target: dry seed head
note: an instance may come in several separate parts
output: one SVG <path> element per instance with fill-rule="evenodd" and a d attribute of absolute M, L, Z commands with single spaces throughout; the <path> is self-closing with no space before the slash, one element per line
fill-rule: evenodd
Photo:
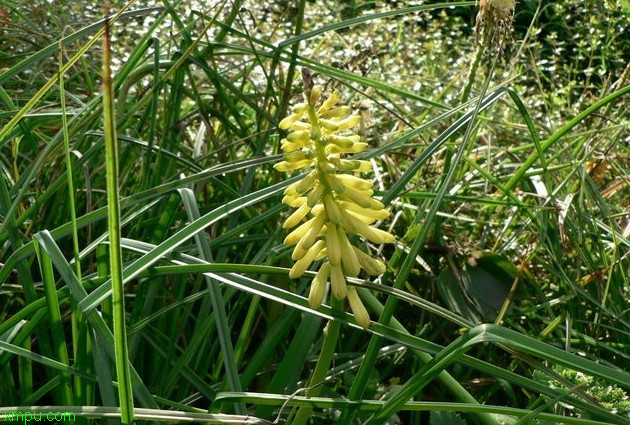
<path fill-rule="evenodd" d="M 516 0 L 480 0 L 480 8 L 476 20 L 476 38 L 478 44 L 488 46 L 490 54 L 502 54 L 511 38 L 514 11 L 516 4 Z"/>
<path fill-rule="evenodd" d="M 323 96 L 323 87 L 314 84 L 308 70 L 303 70 L 305 103 L 296 105 L 290 114 L 280 122 L 279 127 L 290 132 L 281 142 L 285 160 L 273 166 L 276 170 L 285 172 L 306 168 L 310 170 L 306 176 L 286 189 L 282 202 L 297 209 L 286 220 L 283 227 L 289 229 L 296 227 L 283 241 L 288 245 L 295 245 L 291 258 L 296 261 L 289 274 L 291 278 L 299 278 L 314 261 L 324 260 L 312 283 L 309 293 L 309 304 L 316 309 L 325 299 L 329 280 L 333 295 L 338 299 L 348 298 L 357 323 L 364 327 L 369 326 L 369 316 L 355 289 L 346 285 L 346 276 L 358 276 L 363 269 L 367 275 L 375 276 L 385 272 L 385 265 L 351 244 L 349 237 L 355 234 L 377 244 L 394 242 L 394 236 L 371 225 L 375 222 L 390 217 L 381 202 L 373 198 L 372 183 L 353 174 L 372 170 L 372 164 L 367 161 L 341 158 L 346 154 L 362 152 L 367 146 L 352 129 L 361 123 L 361 115 L 352 115 L 349 107 L 339 104 L 341 95 L 336 90 L 327 96 Z"/>

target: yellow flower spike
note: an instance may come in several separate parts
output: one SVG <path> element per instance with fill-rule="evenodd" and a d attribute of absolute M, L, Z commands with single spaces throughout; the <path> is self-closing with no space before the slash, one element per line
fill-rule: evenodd
<path fill-rule="evenodd" d="M 283 228 L 290 229 L 294 227 L 299 223 L 300 223 L 302 219 L 306 217 L 306 216 L 312 209 L 306 204 L 301 206 L 289 216 L 283 225 Z"/>
<path fill-rule="evenodd" d="M 356 254 L 361 267 L 365 270 L 367 274 L 373 276 L 377 276 L 383 274 L 386 270 L 386 265 L 382 262 L 378 260 L 371 257 L 367 254 L 358 248 L 353 247 Z"/>
<path fill-rule="evenodd" d="M 315 309 L 325 300 L 329 281 L 333 296 L 338 299 L 348 298 L 357 323 L 365 327 L 369 326 L 369 316 L 355 289 L 346 285 L 346 276 L 358 276 L 362 269 L 369 275 L 379 275 L 385 271 L 385 264 L 351 245 L 347 235 L 358 235 L 374 243 L 393 242 L 394 236 L 369 225 L 390 216 L 382 203 L 373 198 L 372 182 L 350 174 L 371 171 L 373 166 L 369 161 L 343 159 L 344 154 L 362 152 L 368 145 L 350 130 L 361 122 L 360 115 L 350 115 L 351 108 L 339 104 L 340 95 L 336 90 L 321 102 L 322 86 L 313 86 L 309 72 L 303 70 L 306 103 L 294 107 L 291 115 L 281 121 L 281 128 L 291 131 L 280 143 L 285 159 L 274 167 L 280 171 L 289 171 L 310 166 L 309 173 L 298 182 L 291 185 L 285 190 L 283 202 L 297 209 L 284 222 L 283 227 L 293 229 L 285 239 L 284 244 L 295 245 L 291 258 L 296 261 L 289 274 L 290 278 L 299 278 L 314 261 L 324 260 L 309 289 L 309 305 Z"/>
<path fill-rule="evenodd" d="M 341 224 L 341 213 L 337 204 L 331 194 L 323 195 L 325 209 L 330 221 L 336 224 Z"/>
<path fill-rule="evenodd" d="M 347 292 L 347 296 L 349 301 L 350 307 L 356 320 L 357 324 L 364 328 L 369 327 L 370 321 L 369 315 L 360 298 L 354 287 L 348 287 Z"/>
<path fill-rule="evenodd" d="M 337 229 L 338 237 L 341 249 L 341 260 L 344 268 L 348 275 L 355 277 L 359 274 L 361 269 L 360 264 L 351 244 L 348 239 L 346 233 L 343 229 Z"/>
<path fill-rule="evenodd" d="M 330 277 L 331 285 L 333 296 L 338 299 L 341 300 L 345 298 L 347 294 L 347 287 L 344 275 L 342 270 L 340 266 L 330 266 Z"/>
<path fill-rule="evenodd" d="M 323 248 L 325 244 L 321 239 L 315 243 L 301 259 L 296 262 L 292 268 L 289 273 L 289 277 L 294 279 L 299 277 L 303 275 L 306 270 L 311 264 L 317 255 Z"/>
<path fill-rule="evenodd" d="M 320 116 L 328 111 L 339 102 L 340 96 L 339 92 L 336 89 L 321 105 L 317 111 L 316 113 L 319 117 Z"/>
<path fill-rule="evenodd" d="M 331 265 L 335 266 L 339 266 L 341 262 L 341 247 L 337 231 L 337 226 L 331 223 L 332 224 L 327 225 L 326 238 L 326 243 L 328 251 L 328 258 Z"/>
<path fill-rule="evenodd" d="M 319 308 L 324 301 L 327 294 L 328 285 L 327 285 L 330 269 L 329 263 L 324 263 L 320 268 L 312 282 L 311 285 L 308 298 L 309 306 L 314 309 Z"/>
<path fill-rule="evenodd" d="M 322 196 L 325 189 L 325 186 L 322 184 L 317 184 L 313 190 L 308 194 L 307 199 L 307 205 L 308 205 L 312 207 L 316 205 L 319 201 Z"/>

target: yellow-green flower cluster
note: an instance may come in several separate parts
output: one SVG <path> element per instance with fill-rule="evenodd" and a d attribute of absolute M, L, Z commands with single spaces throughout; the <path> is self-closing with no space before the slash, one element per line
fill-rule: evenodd
<path fill-rule="evenodd" d="M 378 244 L 395 242 L 394 236 L 371 225 L 376 221 L 389 217 L 389 212 L 384 209 L 384 205 L 373 197 L 372 183 L 352 174 L 372 170 L 369 161 L 343 159 L 344 154 L 360 153 L 368 145 L 350 131 L 360 123 L 360 115 L 351 115 L 350 107 L 337 105 L 341 96 L 335 91 L 321 103 L 322 86 L 314 86 L 305 90 L 305 103 L 295 105 L 291 114 L 280 122 L 279 128 L 291 131 L 281 142 L 285 160 L 273 166 L 276 170 L 284 172 L 301 169 L 310 170 L 306 176 L 286 189 L 283 202 L 296 209 L 284 223 L 284 228 L 293 229 L 283 242 L 288 245 L 296 245 L 291 256 L 295 263 L 290 272 L 290 278 L 301 277 L 315 260 L 324 260 L 312 282 L 308 299 L 312 308 L 318 308 L 326 298 L 329 280 L 333 296 L 340 300 L 347 297 L 352 311 L 358 324 L 364 327 L 369 326 L 369 316 L 354 287 L 346 285 L 346 276 L 357 277 L 362 269 L 369 275 L 381 275 L 385 270 L 385 265 L 351 244 L 348 236 L 359 235 L 371 242 Z"/>

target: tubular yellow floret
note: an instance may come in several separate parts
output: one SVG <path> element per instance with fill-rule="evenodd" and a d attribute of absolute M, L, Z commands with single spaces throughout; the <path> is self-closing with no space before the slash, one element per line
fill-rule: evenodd
<path fill-rule="evenodd" d="M 324 247 L 317 255 L 314 260 L 315 261 L 321 260 L 328 257 L 328 251 L 326 247 Z"/>
<path fill-rule="evenodd" d="M 372 208 L 374 204 L 373 201 L 374 201 L 370 196 L 351 188 L 346 186 L 344 191 L 341 195 L 342 198 L 345 198 L 352 202 L 353 202 L 361 207 L 366 208 Z"/>
<path fill-rule="evenodd" d="M 360 264 L 354 251 L 352 246 L 349 241 L 345 232 L 343 229 L 338 229 L 337 232 L 341 249 L 341 260 L 344 268 L 348 275 L 353 276 L 358 276 L 361 269 Z"/>
<path fill-rule="evenodd" d="M 347 296 L 349 301 L 350 307 L 356 320 L 357 324 L 364 328 L 368 328 L 370 321 L 369 315 L 360 299 L 354 287 L 348 287 L 347 292 Z"/>
<path fill-rule="evenodd" d="M 356 126 L 361 122 L 361 118 L 360 115 L 353 115 L 349 117 L 344 119 L 343 120 L 338 122 L 338 129 L 339 131 L 343 131 L 347 130 Z"/>
<path fill-rule="evenodd" d="M 307 199 L 307 205 L 311 206 L 312 207 L 316 205 L 319 201 L 326 187 L 322 184 L 317 184 L 313 190 L 308 194 Z"/>
<path fill-rule="evenodd" d="M 289 274 L 291 278 L 301 277 L 314 261 L 324 260 L 311 284 L 308 298 L 310 307 L 316 308 L 325 301 L 329 280 L 334 298 L 341 299 L 348 297 L 351 308 L 359 325 L 365 327 L 369 326 L 369 316 L 355 289 L 346 285 L 346 276 L 358 276 L 362 269 L 371 277 L 385 272 L 385 264 L 351 245 L 348 235 L 358 235 L 374 243 L 389 243 L 394 241 L 393 235 L 369 225 L 390 216 L 382 203 L 373 198 L 372 182 L 350 174 L 371 171 L 372 165 L 369 161 L 342 159 L 345 154 L 362 152 L 368 145 L 350 130 L 361 122 L 360 115 L 349 115 L 351 111 L 349 107 L 338 104 L 340 96 L 336 90 L 320 103 L 323 90 L 321 86 L 312 86 L 312 79 L 305 73 L 305 95 L 306 103 L 294 106 L 292 114 L 280 122 L 279 127 L 290 132 L 285 139 L 281 139 L 281 148 L 285 152 L 284 160 L 273 167 L 279 171 L 289 171 L 311 166 L 310 172 L 298 182 L 291 184 L 284 192 L 283 202 L 297 209 L 285 220 L 283 228 L 292 229 L 283 242 L 288 245 L 295 245 L 291 256 L 295 262 Z"/>
<path fill-rule="evenodd" d="M 312 156 L 309 151 L 299 150 L 301 151 L 298 151 L 288 152 L 283 155 L 285 161 L 290 162 L 295 162 L 308 159 L 310 160 Z"/>
<path fill-rule="evenodd" d="M 289 278 L 297 278 L 303 275 L 306 270 L 311 264 L 317 255 L 325 245 L 324 241 L 320 240 L 311 247 L 305 255 L 301 259 L 296 262 L 292 268 L 289 273 Z"/>
<path fill-rule="evenodd" d="M 340 106 L 325 112 L 321 114 L 321 117 L 327 119 L 344 117 L 349 114 L 351 109 L 349 107 L 345 106 Z"/>
<path fill-rule="evenodd" d="M 288 142 L 298 143 L 302 143 L 310 141 L 309 140 L 309 136 L 310 132 L 308 131 L 303 130 L 301 131 L 294 131 L 290 133 L 287 137 Z"/>
<path fill-rule="evenodd" d="M 382 220 L 388 218 L 390 215 L 389 211 L 382 209 L 369 209 L 363 208 L 353 203 L 345 201 L 340 201 L 340 207 L 348 211 L 348 212 L 352 212 L 362 216 L 367 217 L 373 218 L 376 220 Z"/>
<path fill-rule="evenodd" d="M 367 147 L 367 143 L 359 142 L 361 143 L 354 143 L 348 147 L 341 147 L 336 144 L 329 144 L 326 148 L 326 153 L 329 154 L 352 153 L 359 153 L 363 151 Z"/>
<path fill-rule="evenodd" d="M 328 194 L 324 196 L 324 204 L 328 217 L 330 221 L 336 224 L 341 224 L 341 213 L 337 204 L 334 199 L 332 195 Z"/>
<path fill-rule="evenodd" d="M 329 263 L 324 263 L 320 268 L 313 280 L 310 289 L 308 299 L 310 307 L 314 309 L 318 308 L 323 302 L 326 296 L 327 288 L 327 283 L 329 275 L 330 267 Z"/>
<path fill-rule="evenodd" d="M 341 300 L 345 298 L 347 294 L 347 287 L 344 275 L 342 270 L 340 266 L 330 266 L 330 278 L 331 282 L 332 292 L 335 297 L 336 298 Z"/>
<path fill-rule="evenodd" d="M 289 129 L 294 130 L 306 130 L 310 132 L 311 126 L 310 124 L 298 121 L 290 125 Z"/>
<path fill-rule="evenodd" d="M 335 266 L 339 266 L 341 259 L 341 247 L 338 236 L 337 230 L 337 226 L 331 223 L 327 225 L 326 238 L 326 243 L 328 251 L 328 258 L 331 265 Z"/>
<path fill-rule="evenodd" d="M 304 141 L 300 142 L 291 142 L 286 139 L 282 139 L 281 142 L 281 148 L 283 152 L 287 153 L 309 146 L 309 140 Z"/>
<path fill-rule="evenodd" d="M 346 186 L 350 187 L 356 190 L 362 191 L 369 190 L 373 187 L 373 183 L 363 179 L 362 178 L 347 174 L 339 174 L 335 176 Z"/>
<path fill-rule="evenodd" d="M 295 183 L 295 189 L 296 193 L 302 194 L 306 192 L 313 187 L 317 179 L 317 171 L 313 170 L 306 176 L 300 181 Z"/>
<path fill-rule="evenodd" d="M 321 230 L 324 223 L 325 217 L 325 213 L 321 213 L 316 216 L 309 229 L 305 233 L 298 243 L 293 253 L 292 258 L 294 260 L 298 260 L 302 258 L 311 247 L 314 243 Z"/>
<path fill-rule="evenodd" d="M 389 233 L 371 226 L 359 220 L 354 222 L 357 233 L 373 243 L 381 244 L 386 243 L 391 243 L 395 242 L 395 237 Z"/>
<path fill-rule="evenodd" d="M 335 132 L 339 130 L 339 123 L 326 119 L 319 119 L 319 124 L 325 129 L 332 132 Z"/>
<path fill-rule="evenodd" d="M 290 185 L 283 191 L 284 195 L 293 196 L 297 194 L 296 187 L 298 186 L 299 182 L 296 182 Z"/>
<path fill-rule="evenodd" d="M 299 120 L 303 116 L 304 112 L 300 112 L 302 113 L 294 113 L 286 117 L 282 120 L 281 120 L 279 124 L 279 128 L 285 130 L 289 128 L 293 123 Z"/>
<path fill-rule="evenodd" d="M 316 218 L 314 217 L 302 224 L 287 235 L 283 242 L 286 245 L 292 245 L 298 243 L 306 233 L 313 224 Z"/>
<path fill-rule="evenodd" d="M 365 270 L 367 274 L 372 276 L 376 276 L 380 275 L 386 271 L 386 267 L 384 263 L 378 260 L 371 257 L 358 248 L 353 247 L 356 254 L 361 267 Z"/>
<path fill-rule="evenodd" d="M 348 137 L 349 136 L 343 136 L 331 135 L 325 138 L 328 143 L 331 143 L 340 148 L 352 148 L 354 144 L 360 140 L 360 136 L 355 136 L 357 137 L 352 136 Z"/>
<path fill-rule="evenodd" d="M 320 85 L 316 85 L 312 88 L 308 101 L 309 105 L 313 105 L 319 102 L 321 95 L 323 91 L 323 87 Z"/>
<path fill-rule="evenodd" d="M 301 206 L 289 216 L 283 225 L 283 228 L 290 229 L 296 226 L 312 209 L 305 204 Z"/>
<path fill-rule="evenodd" d="M 338 194 L 342 194 L 345 190 L 345 186 L 338 180 L 334 174 L 326 174 L 325 178 L 328 185 L 330 185 L 331 189 Z"/>
<path fill-rule="evenodd" d="M 337 104 L 340 98 L 340 96 L 339 92 L 335 90 L 321 105 L 317 111 L 317 115 L 321 115 L 325 113 L 331 108 Z"/>
<path fill-rule="evenodd" d="M 283 161 L 278 163 L 274 165 L 274 169 L 281 172 L 286 171 L 290 171 L 299 169 L 311 165 L 313 161 L 309 159 L 299 160 L 301 161 L 291 162 Z"/>

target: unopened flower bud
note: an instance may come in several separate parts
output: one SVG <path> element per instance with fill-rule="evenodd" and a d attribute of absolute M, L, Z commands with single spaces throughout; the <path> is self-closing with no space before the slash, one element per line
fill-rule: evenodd
<path fill-rule="evenodd" d="M 312 282 L 311 285 L 308 298 L 310 308 L 316 309 L 319 308 L 325 299 L 328 285 L 327 283 L 329 275 L 330 267 L 329 263 L 324 263 L 320 268 Z"/>
<path fill-rule="evenodd" d="M 340 266 L 330 266 L 330 276 L 332 291 L 333 295 L 338 299 L 341 300 L 345 298 L 347 294 L 347 287 L 344 275 L 342 270 Z"/>
<path fill-rule="evenodd" d="M 354 287 L 348 287 L 347 294 L 350 306 L 356 321 L 361 327 L 366 328 L 369 326 L 370 322 L 369 314 L 368 313 L 360 299 Z"/>

